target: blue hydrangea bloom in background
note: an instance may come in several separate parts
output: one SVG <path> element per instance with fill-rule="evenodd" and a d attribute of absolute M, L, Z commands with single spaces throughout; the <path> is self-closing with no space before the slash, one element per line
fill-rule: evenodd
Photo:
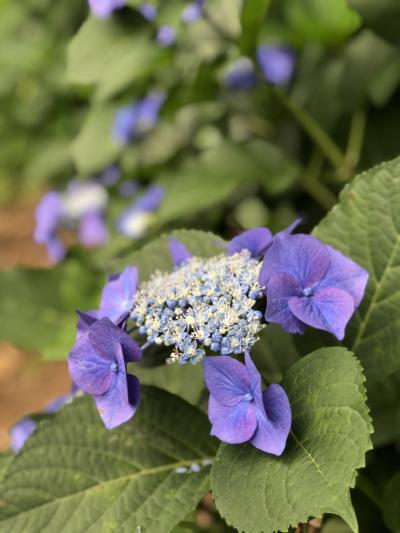
<path fill-rule="evenodd" d="M 182 14 L 182 21 L 187 24 L 191 24 L 203 16 L 203 12 L 205 0 L 195 0 L 185 7 Z"/>
<path fill-rule="evenodd" d="M 293 52 L 288 46 L 266 45 L 262 45 L 258 47 L 257 54 L 258 62 L 262 71 L 264 78 L 270 83 L 277 86 L 285 86 L 290 80 L 294 71 L 295 61 L 295 57 Z"/>
<path fill-rule="evenodd" d="M 120 233 L 131 238 L 136 239 L 143 237 L 154 222 L 154 213 L 160 206 L 165 194 L 165 189 L 157 184 L 149 186 L 144 195 L 137 200 L 119 216 L 117 223 L 117 227 Z"/>
<path fill-rule="evenodd" d="M 83 391 L 93 396 L 100 415 L 106 427 L 111 429 L 129 420 L 135 413 L 140 401 L 140 385 L 138 379 L 134 376 L 127 374 L 125 365 L 129 362 L 138 362 L 142 356 L 141 350 L 135 341 L 121 329 L 117 327 L 107 318 L 102 318 L 92 324 L 86 332 L 80 337 L 71 351 L 68 359 L 69 371 L 74 383 Z"/>
<path fill-rule="evenodd" d="M 208 409 L 208 415 L 212 425 L 211 433 L 224 442 L 234 444 L 248 442 L 262 451 L 279 456 L 284 451 L 291 424 L 291 411 L 288 397 L 280 385 L 275 384 L 262 391 L 261 386 L 261 377 L 248 352 L 245 353 L 245 365 L 230 357 L 224 356 L 214 356 L 204 359 L 205 382 L 210 393 Z"/>
<path fill-rule="evenodd" d="M 176 29 L 169 25 L 163 25 L 161 26 L 160 26 L 157 32 L 156 39 L 158 44 L 162 47 L 166 48 L 170 46 L 175 43 L 176 39 Z"/>
<path fill-rule="evenodd" d="M 34 232 L 34 241 L 46 245 L 50 259 L 55 262 L 62 260 L 66 253 L 66 248 L 58 236 L 59 228 L 74 229 L 78 230 L 78 237 L 81 243 L 86 246 L 101 246 L 108 240 L 108 232 L 105 224 L 104 213 L 108 200 L 108 195 L 105 189 L 101 184 L 94 181 L 83 182 L 71 181 L 64 193 L 50 192 L 43 197 L 36 210 L 36 224 Z"/>
<path fill-rule="evenodd" d="M 120 196 L 125 197 L 129 197 L 136 193 L 139 188 L 139 183 L 133 180 L 126 180 L 122 182 L 118 188 L 118 192 Z"/>
<path fill-rule="evenodd" d="M 235 90 L 247 90 L 253 87 L 257 82 L 257 80 L 254 65 L 250 58 L 243 56 L 236 60 L 227 70 L 224 76 L 224 85 L 230 89 Z"/>
<path fill-rule="evenodd" d="M 120 108 L 116 115 L 113 127 L 113 135 L 116 140 L 123 144 L 127 144 L 134 139 L 142 136 L 149 132 L 158 123 L 160 109 L 165 100 L 165 94 L 161 91 L 152 91 L 143 99 L 130 105 Z"/>
<path fill-rule="evenodd" d="M 156 6 L 150 3 L 145 2 L 141 4 L 138 8 L 139 13 L 147 20 L 150 21 L 156 20 L 155 19 L 157 15 L 157 10 Z"/>
<path fill-rule="evenodd" d="M 111 276 L 103 289 L 99 311 L 96 313 L 98 318 L 108 317 L 114 324 L 119 323 L 127 317 L 131 311 L 134 303 L 134 299 L 138 286 L 138 270 L 134 267 L 126 267 L 121 274 Z"/>
<path fill-rule="evenodd" d="M 350 259 L 331 247 L 308 235 L 291 235 L 282 233 L 275 236 L 273 244 L 266 253 L 260 273 L 260 283 L 265 289 L 267 300 L 266 320 L 279 324 L 291 333 L 303 333 L 306 325 L 330 332 L 340 340 L 344 337 L 345 327 L 362 299 L 368 279 L 368 272 Z"/>
<path fill-rule="evenodd" d="M 112 165 L 108 167 L 97 177 L 97 181 L 101 184 L 107 187 L 110 187 L 116 184 L 119 180 L 121 176 L 121 172 L 118 166 L 116 165 Z"/>
<path fill-rule="evenodd" d="M 127 4 L 125 0 L 89 0 L 89 4 L 91 11 L 96 17 L 105 19 L 110 17 L 114 11 L 123 7 Z"/>

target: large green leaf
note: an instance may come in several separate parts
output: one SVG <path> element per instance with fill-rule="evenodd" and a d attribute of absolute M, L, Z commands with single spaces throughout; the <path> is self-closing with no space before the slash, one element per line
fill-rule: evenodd
<path fill-rule="evenodd" d="M 261 452 L 249 445 L 232 446 L 221 445 L 212 472 L 212 488 L 217 507 L 226 521 L 241 531 L 248 533 L 280 530 L 284 531 L 300 522 L 306 522 L 309 516 L 320 516 L 324 513 L 339 514 L 356 532 L 357 524 L 350 500 L 349 488 L 354 486 L 357 468 L 364 466 L 365 452 L 371 447 L 370 434 L 372 429 L 365 401 L 364 378 L 360 364 L 352 354 L 343 348 L 323 348 L 303 358 L 290 368 L 284 379 L 283 384 L 291 403 L 293 418 L 292 430 L 286 449 L 281 457 L 275 457 Z"/>
<path fill-rule="evenodd" d="M 0 272 L 0 283 L 1 287 L 0 310 L 2 318 L 0 322 L 0 339 L 14 344 L 28 350 L 38 350 L 45 358 L 64 359 L 75 339 L 77 318 L 74 311 L 76 308 L 89 309 L 95 305 L 99 288 L 100 276 L 96 276 L 75 260 L 70 260 L 52 270 L 19 268 Z"/>
<path fill-rule="evenodd" d="M 42 533 L 66 531 L 76 533 L 106 531 L 160 533 L 169 531 L 190 512 L 209 489 L 209 467 L 202 463 L 212 460 L 216 451 L 216 441 L 209 436 L 209 425 L 205 415 L 182 400 L 158 389 L 143 387 L 141 404 L 135 417 L 128 423 L 112 431 L 104 429 L 91 397 L 79 398 L 61 410 L 52 421 L 41 423 L 38 429 L 8 468 L 1 488 L 0 515 L 0 530 L 8 533 L 25 531 Z M 176 468 L 189 468 L 195 464 L 200 466 L 199 472 L 177 473 Z"/>
<path fill-rule="evenodd" d="M 270 0 L 246 0 L 243 4 L 241 15 L 241 20 L 242 32 L 240 40 L 240 47 L 242 52 L 249 55 L 253 53 L 256 47 L 258 39 L 258 34 L 261 26 L 264 21 L 267 12 L 270 4 Z"/>
<path fill-rule="evenodd" d="M 14 456 L 10 453 L 1 453 L 0 456 L 0 481 L 3 479 L 6 469 Z"/>
<path fill-rule="evenodd" d="M 399 504 L 400 500 L 400 471 L 398 473 L 394 475 L 387 485 L 384 493 L 383 506 L 383 512 L 385 521 L 389 528 L 394 532 L 400 532 L 400 508 Z"/>
<path fill-rule="evenodd" d="M 129 84 L 151 74 L 153 70 L 162 60 L 166 52 L 151 39 L 149 31 L 139 30 L 127 23 L 123 24 L 114 18 L 105 21 L 91 16 L 82 27 L 70 44 L 68 56 L 67 72 L 68 80 L 72 83 L 94 85 L 96 89 L 95 98 L 102 100 L 107 99 L 126 88 Z"/>
<path fill-rule="evenodd" d="M 360 175 L 341 192 L 339 202 L 313 232 L 316 237 L 333 246 L 366 268 L 370 274 L 370 278 L 364 299 L 361 306 L 348 326 L 345 343 L 361 360 L 365 370 L 369 386 L 395 372 L 400 370 L 400 315 L 398 311 L 400 302 L 400 158 L 380 165 Z"/>

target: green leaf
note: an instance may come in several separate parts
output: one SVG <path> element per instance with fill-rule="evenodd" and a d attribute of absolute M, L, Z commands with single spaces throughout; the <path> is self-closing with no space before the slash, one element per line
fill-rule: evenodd
<path fill-rule="evenodd" d="M 400 44 L 400 40 L 398 23 L 400 16 L 400 5 L 398 0 L 348 0 L 350 6 L 360 14 L 364 24 L 370 27 L 385 38 L 397 44 Z"/>
<path fill-rule="evenodd" d="M 13 457 L 13 454 L 9 453 L 0 453 L 0 482 L 3 480 L 6 470 Z"/>
<path fill-rule="evenodd" d="M 216 451 L 216 441 L 209 436 L 209 424 L 205 415 L 182 400 L 158 389 L 143 387 L 141 404 L 135 417 L 128 423 L 112 431 L 108 431 L 103 427 L 91 397 L 83 397 L 64 407 L 51 421 L 40 424 L 36 432 L 27 442 L 22 452 L 10 464 L 1 488 L 0 517 L 0 529 L 9 533 L 27 531 L 53 532 L 61 530 L 86 533 L 104 531 L 160 533 L 169 531 L 190 512 L 209 489 L 209 469 L 201 461 L 212 460 Z M 189 467 L 195 463 L 201 465 L 200 472 L 177 474 L 176 467 Z"/>
<path fill-rule="evenodd" d="M 95 99 L 100 100 L 108 99 L 122 91 L 129 85 L 150 75 L 166 55 L 166 51 L 156 45 L 149 32 L 119 22 L 115 17 L 105 21 L 91 16 L 82 26 L 77 34 L 71 42 L 68 53 L 67 72 L 68 81 L 72 83 L 95 86 Z"/>
<path fill-rule="evenodd" d="M 80 132 L 72 144 L 72 152 L 74 160 L 79 172 L 84 175 L 90 175 L 100 171 L 113 162 L 119 155 L 121 151 L 121 146 L 112 137 L 112 129 L 116 112 L 118 108 L 117 104 L 93 105 L 86 117 Z"/>
<path fill-rule="evenodd" d="M 385 522 L 390 529 L 394 532 L 400 532 L 400 508 L 399 504 L 400 498 L 400 472 L 397 472 L 391 479 L 387 485 L 384 492 L 383 505 L 383 513 Z"/>
<path fill-rule="evenodd" d="M 155 271 L 170 272 L 173 265 L 170 257 L 168 244 L 171 237 L 178 239 L 195 255 L 201 257 L 210 257 L 224 252 L 224 241 L 219 237 L 209 233 L 193 230 L 178 230 L 153 240 L 138 251 L 126 254 L 123 258 L 119 258 L 114 265 L 116 270 L 121 270 L 127 265 L 135 265 L 138 269 L 140 282 L 148 280 Z"/>
<path fill-rule="evenodd" d="M 289 369 L 282 384 L 290 399 L 293 417 L 292 431 L 286 449 L 281 457 L 275 457 L 261 452 L 247 444 L 238 446 L 221 445 L 212 472 L 212 488 L 218 510 L 227 521 L 241 531 L 248 533 L 280 530 L 285 531 L 291 526 L 295 527 L 299 522 L 306 522 L 309 516 L 320 516 L 324 513 L 339 514 L 356 532 L 357 524 L 350 499 L 349 488 L 354 486 L 357 468 L 364 466 L 366 451 L 371 448 L 370 433 L 372 429 L 365 400 L 364 378 L 360 364 L 352 354 L 343 348 L 323 348 L 301 359 Z"/>
<path fill-rule="evenodd" d="M 14 344 L 24 349 L 39 351 L 45 358 L 54 359 L 65 359 L 75 339 L 77 318 L 74 311 L 76 308 L 89 309 L 93 308 L 98 292 L 100 279 L 76 261 L 70 260 L 52 270 L 44 269 L 30 269 L 20 268 L 0 272 L 0 284 L 2 288 L 2 293 L 0 301 L 0 310 L 2 318 L 0 322 L 0 339 Z"/>
<path fill-rule="evenodd" d="M 189 364 L 185 365 L 181 365 L 177 364 L 164 364 L 156 367 L 148 368 L 135 364 L 128 364 L 129 372 L 137 376 L 142 384 L 155 386 L 181 397 L 193 405 L 197 405 L 200 399 L 202 391 L 204 390 L 204 381 L 202 364 L 193 365 Z"/>
<path fill-rule="evenodd" d="M 270 4 L 270 0 L 245 0 L 241 14 L 241 20 L 242 32 L 240 40 L 240 46 L 242 53 L 250 55 L 254 53 L 257 44 L 259 31 L 261 26 L 265 19 Z"/>
<path fill-rule="evenodd" d="M 318 41 L 327 44 L 335 44 L 339 43 L 355 32 L 360 23 L 358 14 L 350 8 L 345 0 L 287 0 L 284 4 L 284 9 L 288 24 L 292 30 L 296 32 L 298 38 L 302 41 Z"/>
<path fill-rule="evenodd" d="M 369 387 L 400 369 L 400 316 L 398 311 L 400 304 L 400 280 L 399 273 L 400 249 L 400 159 L 396 159 L 371 169 L 355 178 L 341 193 L 339 202 L 313 232 L 314 236 L 338 249 L 368 270 L 370 277 L 363 302 L 348 326 L 345 341 L 346 346 L 360 358 L 366 373 L 367 383 Z"/>

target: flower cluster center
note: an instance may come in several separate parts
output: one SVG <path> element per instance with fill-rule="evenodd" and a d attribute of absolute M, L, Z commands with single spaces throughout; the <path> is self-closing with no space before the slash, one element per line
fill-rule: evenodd
<path fill-rule="evenodd" d="M 190 362 L 195 363 L 203 358 L 207 351 L 226 355 L 231 354 L 241 354 L 255 343 L 262 328 L 262 313 L 254 308 L 257 300 L 262 298 L 263 294 L 258 279 L 261 265 L 257 260 L 252 258 L 246 249 L 231 256 L 220 255 L 208 259 L 192 257 L 169 274 L 158 273 L 140 287 L 137 293 L 131 317 L 139 327 L 139 333 L 146 336 L 148 341 L 173 347 L 169 361 Z"/>

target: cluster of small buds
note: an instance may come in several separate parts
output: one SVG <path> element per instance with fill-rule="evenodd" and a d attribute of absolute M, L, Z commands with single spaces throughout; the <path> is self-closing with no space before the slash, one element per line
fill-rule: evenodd
<path fill-rule="evenodd" d="M 222 255 L 207 259 L 192 257 L 179 266 L 170 274 L 157 273 L 152 279 L 142 285 L 136 296 L 131 318 L 139 326 L 139 334 L 146 336 L 148 342 L 173 347 L 169 362 L 178 361 L 183 364 L 190 360 L 193 364 L 199 361 L 208 353 L 216 353 L 225 355 L 245 353 L 255 343 L 263 326 L 261 322 L 263 314 L 254 308 L 256 302 L 264 296 L 258 280 L 261 265 L 258 260 L 252 258 L 246 249 L 231 256 Z"/>

